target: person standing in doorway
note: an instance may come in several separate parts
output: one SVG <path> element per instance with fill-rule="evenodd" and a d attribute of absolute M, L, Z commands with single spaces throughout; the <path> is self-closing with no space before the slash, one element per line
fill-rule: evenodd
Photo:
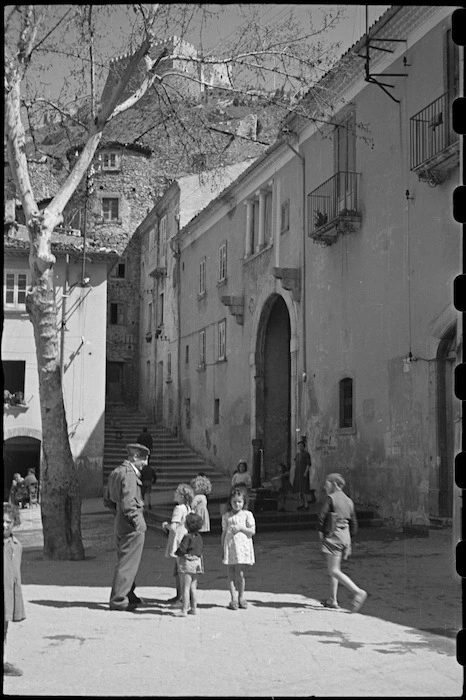
<path fill-rule="evenodd" d="M 142 601 L 135 593 L 135 580 L 138 570 L 142 554 L 147 526 L 145 521 L 143 512 L 144 504 L 142 494 L 141 469 L 147 464 L 149 450 L 146 446 L 139 443 L 134 443 L 126 445 L 127 457 L 122 464 L 111 472 L 104 496 L 104 503 L 115 511 L 114 531 L 116 540 L 118 561 L 115 569 L 110 597 L 110 610 L 134 610 Z"/>
<path fill-rule="evenodd" d="M 298 494 L 298 510 L 309 510 L 308 497 L 310 495 L 309 478 L 309 470 L 311 466 L 311 457 L 307 450 L 305 441 L 302 439 L 298 441 L 298 452 L 295 457 L 294 469 L 290 471 L 290 481 L 292 485 L 292 492 Z"/>

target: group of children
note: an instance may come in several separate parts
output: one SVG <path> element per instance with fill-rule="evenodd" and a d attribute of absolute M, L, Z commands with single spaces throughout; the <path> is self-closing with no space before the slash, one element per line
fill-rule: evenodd
<path fill-rule="evenodd" d="M 174 494 L 175 505 L 170 522 L 165 521 L 162 526 L 168 535 L 165 557 L 176 559 L 174 571 L 176 595 L 168 601 L 173 607 L 180 608 L 180 616 L 195 615 L 197 611 L 197 589 L 198 575 L 204 573 L 202 532 L 210 532 L 210 520 L 207 505 L 207 496 L 211 491 L 211 482 L 202 472 L 192 480 L 190 485 L 183 483 L 179 484 Z M 254 550 L 252 538 L 255 534 L 255 522 L 253 514 L 248 509 L 248 490 L 242 483 L 232 487 L 222 518 L 222 531 L 221 542 L 223 555 L 222 560 L 228 568 L 228 580 L 231 599 L 228 607 L 233 610 L 249 607 L 244 595 L 245 585 L 244 567 L 255 564 Z"/>
<path fill-rule="evenodd" d="M 176 595 L 168 602 L 175 607 L 181 608 L 180 616 L 197 613 L 197 585 L 198 575 L 204 573 L 202 532 L 211 530 L 207 507 L 207 496 L 211 490 L 211 483 L 201 472 L 189 485 L 183 483 L 178 486 L 174 494 L 176 503 L 170 523 L 163 523 L 163 527 L 170 535 L 166 550 L 166 556 L 176 558 L 175 569 Z M 352 610 L 357 613 L 366 600 L 367 592 L 355 584 L 341 569 L 341 561 L 351 554 L 351 535 L 357 533 L 357 522 L 353 500 L 342 492 L 346 482 L 339 473 L 327 475 L 324 486 L 326 497 L 319 516 L 319 534 L 322 552 L 326 558 L 330 584 L 331 597 L 323 602 L 324 607 L 339 608 L 337 600 L 338 584 L 342 583 L 353 595 Z M 227 567 L 229 588 L 231 599 L 228 605 L 229 609 L 247 608 L 248 604 L 244 596 L 245 588 L 245 568 L 255 563 L 253 540 L 256 530 L 254 515 L 248 508 L 248 488 L 243 482 L 232 486 L 227 503 L 222 512 L 221 530 L 222 561 Z M 280 477 L 283 481 L 288 477 L 283 463 Z M 241 460 L 242 469 L 238 470 L 239 475 L 244 473 L 244 464 Z"/>
<path fill-rule="evenodd" d="M 170 521 L 163 522 L 163 528 L 168 534 L 165 556 L 176 558 L 174 573 L 177 594 L 168 602 L 180 610 L 179 616 L 195 615 L 197 611 L 197 590 L 198 576 L 204 573 L 202 532 L 210 532 L 210 520 L 207 505 L 207 497 L 211 490 L 211 482 L 201 471 L 189 484 L 180 483 L 174 493 L 175 507 Z M 341 583 L 353 593 L 353 612 L 359 611 L 367 597 L 367 592 L 360 588 L 345 574 L 341 572 L 341 560 L 347 558 L 351 552 L 351 534 L 356 534 L 357 524 L 353 502 L 342 490 L 346 483 L 340 474 L 334 473 L 326 476 L 325 489 L 327 496 L 319 517 L 319 531 L 322 551 L 326 557 L 330 582 L 331 597 L 323 603 L 325 607 L 339 608 L 337 600 L 338 583 Z M 232 610 L 249 607 L 245 597 L 245 567 L 255 564 L 253 540 L 256 530 L 254 515 L 248 508 L 248 488 L 242 483 L 232 487 L 222 517 L 222 562 L 226 565 L 231 599 L 227 607 Z M 13 527 L 20 524 L 18 506 L 4 502 L 3 519 L 4 562 L 4 651 L 9 621 L 20 621 L 26 617 L 21 589 L 21 544 L 12 533 Z M 4 662 L 4 675 L 21 675 L 22 671 L 12 664 Z"/>

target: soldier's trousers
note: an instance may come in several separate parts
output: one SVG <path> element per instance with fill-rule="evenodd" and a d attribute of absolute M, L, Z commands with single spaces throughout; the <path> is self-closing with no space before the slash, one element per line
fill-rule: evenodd
<path fill-rule="evenodd" d="M 129 601 L 128 597 L 134 591 L 135 585 L 135 579 L 138 571 L 143 549 L 145 537 L 145 532 L 135 530 L 122 534 L 116 533 L 117 553 L 118 560 L 115 568 L 110 597 L 110 607 L 113 609 L 123 609 L 127 608 Z"/>

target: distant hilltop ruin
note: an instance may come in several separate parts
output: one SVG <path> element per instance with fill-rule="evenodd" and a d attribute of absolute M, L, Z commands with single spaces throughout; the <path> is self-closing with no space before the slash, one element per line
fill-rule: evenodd
<path fill-rule="evenodd" d="M 150 56 L 153 60 L 165 53 L 166 55 L 156 68 L 156 72 L 160 77 L 165 76 L 164 85 L 168 85 L 194 97 L 199 96 L 208 89 L 221 87 L 232 88 L 227 64 L 217 63 L 212 56 L 205 60 L 193 45 L 174 35 L 166 39 L 155 42 L 151 48 Z M 113 88 L 133 54 L 131 52 L 116 57 L 111 61 L 109 72 L 104 90 L 104 96 Z M 132 92 L 136 83 L 132 81 L 125 93 L 124 98 Z"/>

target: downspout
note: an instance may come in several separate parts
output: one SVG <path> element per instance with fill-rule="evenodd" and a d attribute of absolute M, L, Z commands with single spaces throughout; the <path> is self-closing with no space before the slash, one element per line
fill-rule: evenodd
<path fill-rule="evenodd" d="M 177 394 L 178 398 L 177 405 L 177 436 L 179 437 L 181 433 L 181 334 L 181 322 L 180 318 L 181 304 L 181 291 L 180 248 L 179 243 L 176 237 L 180 229 L 180 219 L 178 216 L 177 223 L 177 232 L 170 242 L 170 247 L 175 258 L 176 270 L 176 286 L 177 290 L 176 297 L 177 321 L 176 325 L 177 329 Z"/>
<path fill-rule="evenodd" d="M 65 279 L 62 297 L 62 316 L 60 334 L 60 371 L 61 381 L 63 385 L 64 365 L 64 359 L 65 337 L 66 323 L 67 301 L 69 294 L 69 254 L 67 253 L 65 257 L 66 264 L 65 267 Z"/>
<path fill-rule="evenodd" d="M 302 384 L 301 408 L 300 425 L 306 426 L 307 418 L 307 405 L 305 388 L 304 386 L 307 381 L 307 358 L 306 327 L 306 226 L 306 190 L 305 167 L 305 157 L 287 141 L 285 141 L 286 145 L 290 148 L 299 159 L 302 167 L 302 263 L 301 293 L 302 303 L 302 378 L 301 376 Z M 302 433 L 299 437 L 306 437 Z"/>

